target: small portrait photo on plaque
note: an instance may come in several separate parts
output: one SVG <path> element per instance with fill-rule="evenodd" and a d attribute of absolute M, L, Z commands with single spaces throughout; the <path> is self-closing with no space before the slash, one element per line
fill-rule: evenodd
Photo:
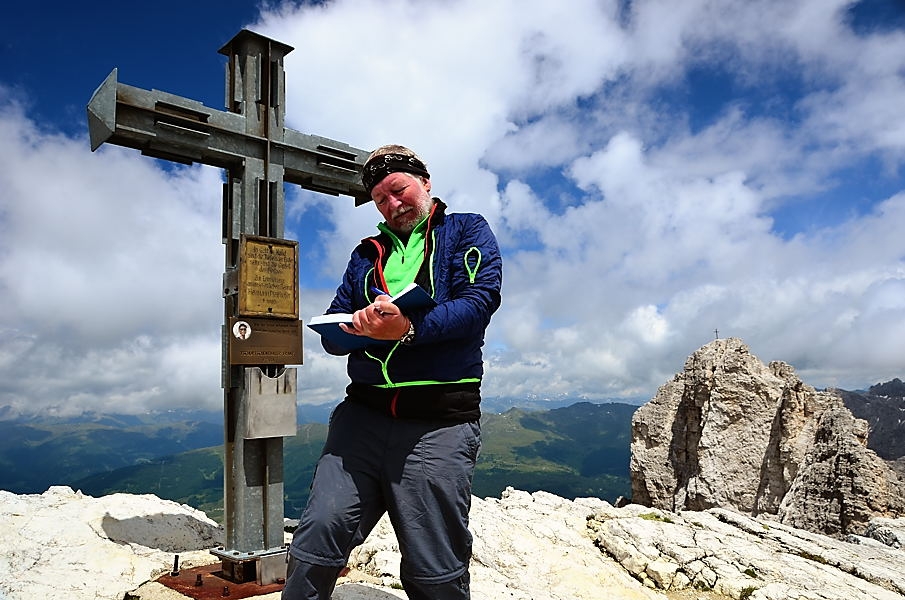
<path fill-rule="evenodd" d="M 249 324 L 245 321 L 237 321 L 233 328 L 233 333 L 236 339 L 241 340 L 246 340 L 250 338 L 252 333 L 252 330 Z"/>

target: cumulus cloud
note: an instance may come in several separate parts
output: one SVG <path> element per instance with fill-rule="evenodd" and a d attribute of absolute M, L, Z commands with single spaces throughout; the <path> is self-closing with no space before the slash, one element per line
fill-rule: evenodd
<path fill-rule="evenodd" d="M 170 366 L 219 379 L 220 274 L 223 262 L 219 229 L 220 173 L 214 169 L 192 168 L 165 171 L 151 161 L 115 148 L 104 149 L 99 157 L 87 152 L 87 139 L 71 139 L 36 127 L 13 102 L 0 110 L 0 150 L 5 166 L 0 176 L 0 284 L 5 304 L 0 323 L 4 342 L 0 356 L 4 374 L 0 400 L 20 412 L 42 407 L 66 413 L 92 409 L 132 411 L 189 404 L 210 398 L 197 394 L 197 384 L 169 388 L 168 380 L 181 377 Z"/>
<path fill-rule="evenodd" d="M 339 0 L 311 5 L 287 3 L 261 13 L 251 29 L 295 47 L 286 60 L 288 126 L 367 148 L 394 141 L 412 146 L 427 159 L 436 192 L 456 211 L 482 211 L 496 230 L 505 254 L 504 303 L 488 331 L 485 395 L 648 399 L 684 362 L 686 356 L 715 335 L 742 337 L 763 360 L 785 360 L 814 386 L 859 387 L 901 375 L 905 316 L 905 193 L 901 174 L 905 135 L 899 114 L 905 101 L 905 31 L 851 28 L 852 1 L 576 1 L 566 10 L 545 1 L 444 2 Z M 0 111 L 0 229 L 0 282 L 7 308 L 0 317 L 0 402 L 21 407 L 128 408 L 219 403 L 220 285 L 219 172 L 206 168 L 172 168 L 114 147 L 91 156 L 85 139 L 71 139 L 38 126 L 6 96 Z M 287 230 L 302 239 L 302 316 L 322 312 L 355 242 L 374 231 L 377 214 L 370 205 L 354 209 L 350 200 L 290 191 Z M 343 360 L 320 353 L 316 338 L 306 335 L 305 365 L 300 369 L 300 402 L 327 402 L 340 398 L 345 381 Z"/>

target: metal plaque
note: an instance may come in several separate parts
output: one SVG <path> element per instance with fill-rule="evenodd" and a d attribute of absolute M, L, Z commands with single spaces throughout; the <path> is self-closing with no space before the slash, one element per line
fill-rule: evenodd
<path fill-rule="evenodd" d="M 239 268 L 238 313 L 242 316 L 263 316 L 299 319 L 298 301 L 298 242 L 289 240 L 256 236 L 242 235 L 241 240 Z"/>
<path fill-rule="evenodd" d="M 302 364 L 302 324 L 300 320 L 271 319 L 264 317 L 253 318 L 231 317 L 229 325 L 229 361 L 231 365 L 260 365 L 275 364 L 279 365 Z"/>

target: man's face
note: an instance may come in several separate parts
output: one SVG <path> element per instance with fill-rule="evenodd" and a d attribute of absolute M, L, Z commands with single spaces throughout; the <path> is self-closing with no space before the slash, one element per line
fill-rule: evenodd
<path fill-rule="evenodd" d="M 371 190 L 371 197 L 390 229 L 398 233 L 409 233 L 425 217 L 429 214 L 432 204 L 430 193 L 430 180 L 423 181 L 420 177 L 404 173 L 390 173 Z"/>

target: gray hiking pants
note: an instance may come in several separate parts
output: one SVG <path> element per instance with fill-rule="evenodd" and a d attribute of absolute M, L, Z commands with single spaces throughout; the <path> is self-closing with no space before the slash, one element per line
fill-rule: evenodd
<path fill-rule="evenodd" d="M 472 537 L 468 529 L 472 479 L 480 444 L 479 422 L 461 423 L 397 419 L 346 400 L 334 410 L 324 450 L 316 468 L 309 499 L 289 549 L 289 567 L 283 600 L 329 600 L 338 576 L 353 549 L 361 544 L 385 512 L 389 514 L 401 551 L 400 577 L 409 600 L 467 600 L 470 596 L 468 566 L 471 555 Z"/>

